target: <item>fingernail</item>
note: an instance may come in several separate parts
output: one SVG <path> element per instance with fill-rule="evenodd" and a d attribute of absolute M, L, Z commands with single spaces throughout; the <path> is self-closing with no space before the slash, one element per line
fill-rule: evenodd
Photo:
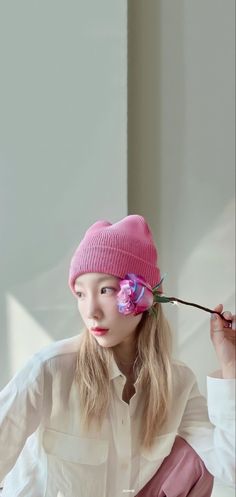
<path fill-rule="evenodd" d="M 225 311 L 223 314 L 224 318 L 229 319 L 232 317 L 232 313 L 229 311 Z"/>
<path fill-rule="evenodd" d="M 216 320 L 217 318 L 217 314 L 212 313 L 211 316 L 211 320 Z"/>

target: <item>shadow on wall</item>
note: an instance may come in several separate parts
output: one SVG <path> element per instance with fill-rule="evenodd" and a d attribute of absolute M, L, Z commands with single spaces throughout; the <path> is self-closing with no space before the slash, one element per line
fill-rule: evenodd
<path fill-rule="evenodd" d="M 153 231 L 158 247 L 162 273 L 167 273 L 164 283 L 164 290 L 168 294 L 211 307 L 222 302 L 226 308 L 234 310 L 235 278 L 235 186 L 234 65 L 234 2 L 224 4 L 210 0 L 204 4 L 204 16 L 202 2 L 183 2 L 151 1 L 146 5 L 140 0 L 131 0 L 129 4 L 129 122 L 128 158 L 129 162 L 129 213 L 138 212 L 146 217 Z M 205 392 L 205 375 L 217 367 L 216 360 L 209 338 L 209 317 L 206 313 L 182 306 L 176 307 L 164 306 L 174 332 L 176 354 L 192 366 L 200 381 L 201 389 Z"/>

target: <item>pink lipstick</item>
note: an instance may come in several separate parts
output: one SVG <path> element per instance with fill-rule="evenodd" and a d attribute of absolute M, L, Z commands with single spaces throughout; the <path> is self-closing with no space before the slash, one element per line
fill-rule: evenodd
<path fill-rule="evenodd" d="M 108 331 L 109 330 L 104 328 L 98 327 L 93 327 L 95 328 L 91 328 L 91 332 L 96 336 L 101 336 L 105 335 Z"/>

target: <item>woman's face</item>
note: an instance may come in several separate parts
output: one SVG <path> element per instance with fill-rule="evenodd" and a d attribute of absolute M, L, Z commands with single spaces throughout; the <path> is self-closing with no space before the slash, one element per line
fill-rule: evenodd
<path fill-rule="evenodd" d="M 83 321 L 88 330 L 102 347 L 113 347 L 124 342 L 130 342 L 134 337 L 137 326 L 141 320 L 142 314 L 136 316 L 132 315 L 123 315 L 118 311 L 117 302 L 117 294 L 120 290 L 119 279 L 109 275 L 101 273 L 87 273 L 78 277 L 75 283 L 75 289 L 78 299 L 78 308 Z"/>

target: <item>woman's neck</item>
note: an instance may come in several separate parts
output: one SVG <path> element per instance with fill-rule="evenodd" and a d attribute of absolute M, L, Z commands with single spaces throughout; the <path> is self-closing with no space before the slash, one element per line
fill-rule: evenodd
<path fill-rule="evenodd" d="M 131 376 L 133 372 L 133 367 L 136 357 L 136 345 L 133 341 L 132 343 L 122 343 L 113 348 L 114 353 L 114 357 L 119 368 L 123 373 L 127 378 L 127 376 Z"/>

